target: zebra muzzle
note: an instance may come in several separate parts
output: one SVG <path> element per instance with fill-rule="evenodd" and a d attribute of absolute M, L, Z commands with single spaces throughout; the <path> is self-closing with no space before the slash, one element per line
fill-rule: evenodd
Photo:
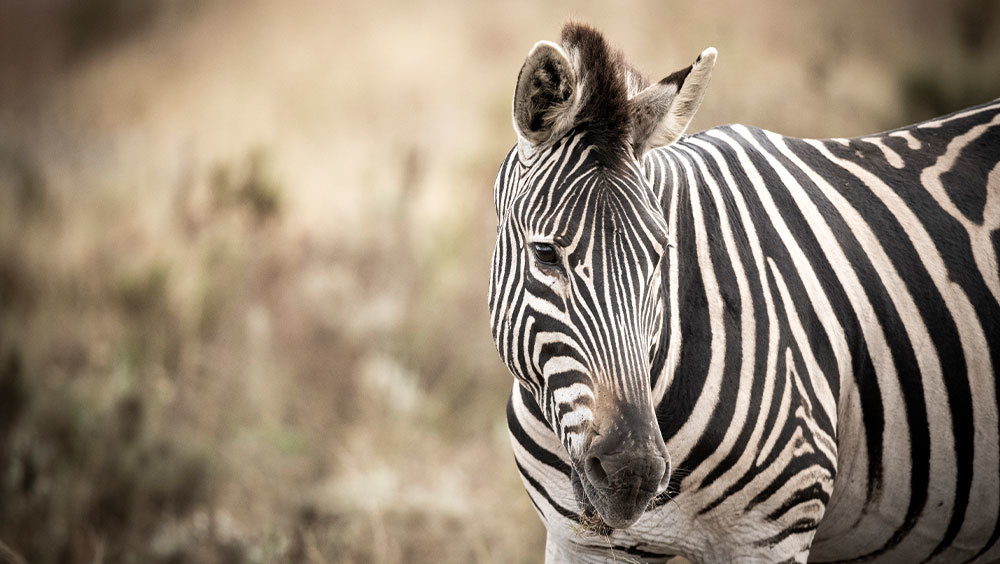
<path fill-rule="evenodd" d="M 606 425 L 602 433 L 596 434 L 577 467 L 579 486 L 576 493 L 584 514 L 592 507 L 608 527 L 615 528 L 627 528 L 636 522 L 648 506 L 651 499 L 663 490 L 669 478 L 669 457 L 658 431 L 653 424 L 644 421 L 637 424 L 625 418 L 617 418 L 610 424 Z"/>

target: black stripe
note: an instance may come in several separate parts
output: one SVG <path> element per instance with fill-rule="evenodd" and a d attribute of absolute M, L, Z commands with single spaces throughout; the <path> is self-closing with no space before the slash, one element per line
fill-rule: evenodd
<path fill-rule="evenodd" d="M 559 457 L 537 444 L 523 428 L 513 408 L 513 397 L 507 403 L 507 419 L 509 431 L 518 443 L 535 459 L 559 472 L 569 478 L 571 470 Z M 531 396 L 524 388 L 520 387 L 522 398 L 532 415 L 544 422 L 544 418 Z M 526 403 L 530 400 L 531 404 Z"/>
<path fill-rule="evenodd" d="M 780 506 L 768 515 L 768 519 L 774 521 L 779 519 L 784 515 L 797 506 L 814 501 L 818 501 L 825 507 L 829 499 L 829 495 L 822 487 L 819 483 L 814 483 L 806 487 L 799 489 Z"/>
<path fill-rule="evenodd" d="M 731 425 L 735 413 L 741 376 L 739 368 L 742 360 L 742 342 L 741 309 L 749 305 L 742 304 L 734 268 L 724 243 L 719 219 L 721 212 L 717 209 L 704 177 L 694 162 L 689 162 L 695 176 L 695 185 L 690 187 L 691 192 L 697 190 L 701 208 L 690 212 L 700 214 L 704 224 L 705 236 L 709 242 L 709 261 L 717 282 L 722 302 L 722 319 L 725 334 L 722 378 L 718 398 L 713 407 L 711 415 L 704 431 L 681 463 L 681 467 L 692 470 L 699 466 L 718 449 Z M 703 481 L 697 488 L 704 489 L 712 482 Z M 726 211 L 731 218 L 735 210 L 731 208 Z M 708 335 L 709 346 L 713 336 Z M 696 257 L 690 257 L 693 263 Z"/>
<path fill-rule="evenodd" d="M 792 535 L 809 533 L 815 530 L 818 525 L 815 520 L 804 518 L 797 521 L 774 536 L 758 541 L 754 545 L 758 547 L 773 547 L 787 538 Z"/>
<path fill-rule="evenodd" d="M 566 518 L 575 522 L 579 523 L 579 515 L 563 507 L 559 504 L 555 502 L 546 489 L 533 477 L 526 470 L 519 462 L 514 460 L 518 470 L 524 479 L 561 515 Z M 535 503 L 536 508 L 539 507 Z"/>
<path fill-rule="evenodd" d="M 690 416 L 704 384 L 711 355 L 711 329 L 708 314 L 707 298 L 703 287 L 696 256 L 694 228 L 689 215 L 682 212 L 691 208 L 686 177 L 681 173 L 677 189 L 678 209 L 676 238 L 678 261 L 678 307 L 685 313 L 680 318 L 680 329 L 684 337 L 684 344 L 680 350 L 675 379 L 667 390 L 656 411 L 661 432 L 665 441 L 669 441 L 680 429 Z M 671 489 L 677 490 L 678 483 L 671 485 Z M 679 467 L 689 469 L 683 462 Z M 676 473 L 670 480 L 677 480 Z"/>

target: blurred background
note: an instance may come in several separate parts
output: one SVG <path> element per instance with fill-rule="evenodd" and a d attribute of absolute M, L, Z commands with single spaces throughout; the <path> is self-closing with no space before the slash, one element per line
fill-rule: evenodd
<path fill-rule="evenodd" d="M 797 136 L 855 136 L 901 125 L 1000 97 L 1000 5 L 991 0 L 794 2 L 534 2 L 171 0 L 0 0 L 0 563 L 200 562 L 539 562 L 545 534 L 516 475 L 505 430 L 504 405 L 512 380 L 494 352 L 485 301 L 495 226 L 491 190 L 498 163 L 514 142 L 509 107 L 517 72 L 535 40 L 558 38 L 562 21 L 574 17 L 599 27 L 655 80 L 688 64 L 709 44 L 721 52 L 711 87 L 692 131 L 737 121 Z"/>

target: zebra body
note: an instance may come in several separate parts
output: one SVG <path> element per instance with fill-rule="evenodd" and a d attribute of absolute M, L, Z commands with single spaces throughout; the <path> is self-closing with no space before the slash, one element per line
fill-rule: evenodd
<path fill-rule="evenodd" d="M 1000 341 L 1000 100 L 892 132 L 857 139 L 797 140 L 746 126 L 717 127 L 692 136 L 680 136 L 698 105 L 715 57 L 711 49 L 686 69 L 650 86 L 627 65 L 591 60 L 618 57 L 592 29 L 570 23 L 560 45 L 536 45 L 519 78 L 514 115 L 520 142 L 502 164 L 495 190 L 500 225 L 489 300 L 498 349 L 516 378 L 507 412 L 517 466 L 548 531 L 547 561 L 657 560 L 679 554 L 697 561 L 991 562 L 1000 558 L 1000 429 L 997 392 Z M 599 72 L 618 71 L 628 110 L 619 116 L 606 106 Z M 615 137 L 609 116 L 626 126 Z"/>

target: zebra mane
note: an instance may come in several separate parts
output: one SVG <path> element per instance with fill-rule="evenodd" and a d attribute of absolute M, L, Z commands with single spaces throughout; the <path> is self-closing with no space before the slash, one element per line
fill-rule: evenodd
<path fill-rule="evenodd" d="M 584 133 L 585 142 L 595 147 L 597 156 L 602 165 L 614 167 L 620 164 L 626 156 L 632 124 L 628 100 L 647 86 L 650 82 L 628 62 L 620 50 L 611 46 L 600 32 L 586 24 L 570 21 L 564 25 L 561 35 L 561 43 L 576 70 L 582 103 L 576 118 L 576 129 Z"/>

